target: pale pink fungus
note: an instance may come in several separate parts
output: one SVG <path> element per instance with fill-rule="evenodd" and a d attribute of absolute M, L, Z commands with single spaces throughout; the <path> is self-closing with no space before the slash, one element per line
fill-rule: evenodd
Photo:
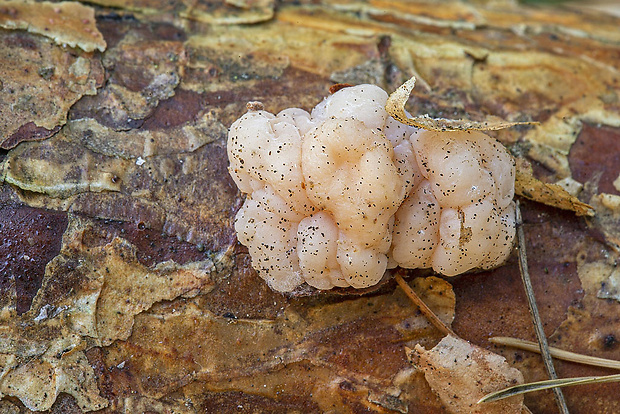
<path fill-rule="evenodd" d="M 342 89 L 321 102 L 311 113 L 293 107 L 274 115 L 255 105 L 232 125 L 228 140 L 229 170 L 240 190 L 249 195 L 236 217 L 235 226 L 239 241 L 248 247 L 254 267 L 274 290 L 291 291 L 304 282 L 320 289 L 329 289 L 335 286 L 362 288 L 378 284 L 388 267 L 431 268 L 442 274 L 453 275 L 475 268 L 488 268 L 501 264 L 510 252 L 514 236 L 514 168 L 512 159 L 503 146 L 480 132 L 431 132 L 404 125 L 389 117 L 385 109 L 387 94 L 376 85 L 361 85 Z"/>

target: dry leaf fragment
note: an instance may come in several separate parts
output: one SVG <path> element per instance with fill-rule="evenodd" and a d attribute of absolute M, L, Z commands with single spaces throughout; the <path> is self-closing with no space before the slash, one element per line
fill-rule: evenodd
<path fill-rule="evenodd" d="M 435 118 L 425 115 L 410 117 L 405 110 L 405 105 L 415 85 L 416 78 L 412 77 L 392 93 L 389 97 L 386 106 L 387 112 L 394 118 L 400 122 L 409 125 L 428 130 L 441 131 L 474 130 L 479 130 L 483 131 L 503 129 L 517 125 L 532 124 L 531 122 L 510 122 L 497 119 L 491 119 L 484 122 L 480 122 L 462 119 L 454 120 L 456 119 Z"/>
<path fill-rule="evenodd" d="M 526 167 L 521 163 L 517 162 L 515 181 L 515 190 L 516 194 L 534 201 L 561 209 L 573 211 L 579 216 L 594 216 L 594 207 L 582 202 L 576 197 L 572 195 L 561 186 L 556 184 L 544 183 L 533 176 L 531 170 Z"/>
<path fill-rule="evenodd" d="M 492 403 L 477 404 L 479 400 L 487 394 L 507 387 L 523 383 L 523 375 L 517 369 L 510 367 L 504 358 L 498 355 L 471 344 L 462 339 L 449 335 L 442 339 L 435 347 L 428 351 L 419 345 L 409 352 L 409 358 L 424 374 L 426 379 L 430 386 L 447 408 L 450 413 L 461 414 L 491 414 L 496 413 L 500 414 L 521 413 L 523 408 L 523 397 L 519 396 Z"/>

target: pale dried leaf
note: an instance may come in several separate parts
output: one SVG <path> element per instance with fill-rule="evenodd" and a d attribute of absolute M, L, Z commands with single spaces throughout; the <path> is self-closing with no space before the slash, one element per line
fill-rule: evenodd
<path fill-rule="evenodd" d="M 561 209 L 573 211 L 579 216 L 594 216 L 594 207 L 582 202 L 576 197 L 567 192 L 562 186 L 556 184 L 544 183 L 533 176 L 531 171 L 523 166 L 523 164 L 518 162 L 517 165 L 515 179 L 515 193 L 525 198 Z"/>
<path fill-rule="evenodd" d="M 412 77 L 391 94 L 388 99 L 386 106 L 387 112 L 398 121 L 405 124 L 428 130 L 440 131 L 473 130 L 480 130 L 482 131 L 502 129 L 517 125 L 532 124 L 529 122 L 511 122 L 494 119 L 482 122 L 460 119 L 432 118 L 426 114 L 412 117 L 409 117 L 405 109 L 405 106 L 415 85 L 416 78 Z"/>
<path fill-rule="evenodd" d="M 505 358 L 474 345 L 462 339 L 449 335 L 432 349 L 428 351 L 418 345 L 410 352 L 409 356 L 418 369 L 424 372 L 425 378 L 431 387 L 448 409 L 450 413 L 459 414 L 520 414 L 523 408 L 523 397 L 519 396 L 494 403 L 487 403 L 478 405 L 478 401 L 488 393 L 500 390 L 510 386 L 523 383 L 523 376 L 517 369 L 510 367 Z"/>

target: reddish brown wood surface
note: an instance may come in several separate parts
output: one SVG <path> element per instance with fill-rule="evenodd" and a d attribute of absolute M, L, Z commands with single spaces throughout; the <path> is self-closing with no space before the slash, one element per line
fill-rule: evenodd
<path fill-rule="evenodd" d="M 309 288 L 289 296 L 271 291 L 252 269 L 246 249 L 236 243 L 232 222 L 243 200 L 227 172 L 226 128 L 245 111 L 246 101 L 260 100 L 272 113 L 293 106 L 310 109 L 337 83 L 375 83 L 391 91 L 414 74 L 419 81 L 407 108 L 413 113 L 482 120 L 491 115 L 514 121 L 539 121 L 539 125 L 521 126 L 493 133 L 517 156 L 532 164 L 536 176 L 548 182 L 571 179 L 584 185 L 578 198 L 595 206 L 596 217 L 586 218 L 524 200 L 522 206 L 530 270 L 546 331 L 554 347 L 620 360 L 620 275 L 615 267 L 620 253 L 620 20 L 576 11 L 519 6 L 511 2 L 474 3 L 418 1 L 252 2 L 101 2 L 93 7 L 96 25 L 107 45 L 104 53 L 94 50 L 99 38 L 59 27 L 53 36 L 35 26 L 0 29 L 0 121 L 2 148 L 0 155 L 0 389 L 0 413 L 30 412 L 26 406 L 56 413 L 107 412 L 193 413 L 198 412 L 373 412 L 446 413 L 420 373 L 406 360 L 405 347 L 433 347 L 442 337 L 415 310 L 392 280 L 361 296 L 351 291 L 316 292 Z M 514 255 L 506 265 L 492 271 L 442 279 L 416 279 L 416 289 L 440 315 L 464 339 L 505 356 L 530 381 L 546 378 L 538 355 L 490 345 L 489 336 L 534 337 Z M 620 412 L 617 383 L 568 388 L 565 393 L 572 414 Z M 551 393 L 528 395 L 524 401 L 533 413 L 557 413 Z M 609 370 L 557 362 L 560 377 L 611 374 Z M 12 4 L 0 7 L 0 22 L 27 19 L 26 11 Z M 411 271 L 409 281 L 428 272 Z M 46 394 L 55 383 L 61 394 Z M 62 43 L 75 38 L 74 48 Z"/>

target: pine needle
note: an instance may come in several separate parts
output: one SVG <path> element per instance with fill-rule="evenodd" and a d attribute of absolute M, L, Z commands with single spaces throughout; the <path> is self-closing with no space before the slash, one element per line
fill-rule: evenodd
<path fill-rule="evenodd" d="M 535 298 L 528 268 L 525 244 L 525 238 L 519 202 L 517 200 L 516 207 L 517 237 L 519 260 L 519 265 L 522 281 L 524 286 L 530 312 L 544 365 L 551 380 L 557 380 L 557 375 L 555 370 L 540 316 Z M 553 391 L 559 409 L 562 414 L 570 414 L 565 399 L 560 388 L 554 388 Z"/>
<path fill-rule="evenodd" d="M 586 365 L 601 367 L 620 370 L 620 361 L 613 360 L 602 358 L 589 356 L 568 351 L 553 347 L 549 347 L 550 354 L 555 358 L 572 362 L 580 363 Z M 508 337 L 493 337 L 488 340 L 494 344 L 508 346 L 533 352 L 540 353 L 539 345 L 534 342 Z"/>
<path fill-rule="evenodd" d="M 579 385 L 599 383 L 616 382 L 620 381 L 620 374 L 616 374 L 614 375 L 568 378 L 549 380 L 524 384 L 504 389 L 487 395 L 477 402 L 479 403 L 492 402 L 511 397 L 517 395 L 554 388 Z"/>

